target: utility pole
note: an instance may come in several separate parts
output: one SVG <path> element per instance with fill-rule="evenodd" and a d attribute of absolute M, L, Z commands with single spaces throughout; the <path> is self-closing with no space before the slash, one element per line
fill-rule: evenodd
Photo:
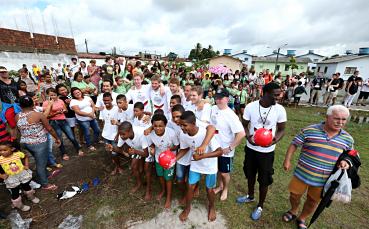
<path fill-rule="evenodd" d="M 277 55 L 275 65 L 274 71 L 274 75 L 276 75 L 277 67 L 277 65 L 279 57 L 280 51 L 280 46 L 277 51 Z"/>
<path fill-rule="evenodd" d="M 86 53 L 89 53 L 88 49 L 88 45 L 87 40 L 86 38 L 85 41 Z"/>

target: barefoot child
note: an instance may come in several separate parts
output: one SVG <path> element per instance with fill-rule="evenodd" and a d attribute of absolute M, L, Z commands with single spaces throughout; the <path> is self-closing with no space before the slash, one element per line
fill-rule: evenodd
<path fill-rule="evenodd" d="M 100 120 L 103 120 L 104 124 L 102 134 L 105 144 L 110 144 L 116 147 L 115 138 L 118 132 L 118 126 L 116 125 L 118 121 L 118 112 L 119 108 L 116 106 L 112 104 L 113 100 L 112 96 L 110 92 L 104 92 L 103 97 L 104 108 L 100 113 Z M 110 175 L 115 175 L 118 173 L 122 174 L 123 170 L 120 166 L 120 162 L 117 153 L 113 151 L 112 153 L 111 151 L 112 157 L 112 161 L 114 165 L 114 168 Z"/>
<path fill-rule="evenodd" d="M 160 200 L 166 191 L 166 199 L 164 207 L 169 209 L 171 205 L 172 185 L 174 173 L 174 166 L 169 169 L 165 169 L 160 165 L 158 160 L 160 153 L 170 149 L 172 152 L 177 150 L 179 143 L 178 139 L 175 137 L 175 131 L 167 127 L 167 121 L 166 117 L 162 114 L 155 114 L 151 120 L 153 131 L 149 134 L 148 139 L 150 146 L 151 151 L 150 152 L 155 158 L 155 164 L 156 172 L 159 178 L 161 186 L 161 191 L 158 196 L 156 200 Z"/>
<path fill-rule="evenodd" d="M 132 123 L 134 126 L 138 126 L 147 129 L 149 126 L 150 128 L 149 116 L 145 115 L 144 106 L 145 105 L 141 102 L 136 102 L 134 105 L 134 118 Z"/>
<path fill-rule="evenodd" d="M 29 211 L 31 206 L 24 205 L 22 202 L 22 198 L 20 195 L 20 189 L 22 189 L 29 200 L 33 203 L 38 203 L 41 201 L 36 197 L 34 195 L 35 191 L 29 185 L 31 181 L 32 177 L 32 173 L 29 167 L 29 163 L 27 155 L 15 149 L 10 142 L 2 142 L 0 145 L 0 164 L 5 173 L 6 174 L 0 174 L 0 178 L 4 179 L 6 186 L 11 192 L 11 198 L 12 206 L 21 210 L 22 211 Z"/>
<path fill-rule="evenodd" d="M 144 129 L 139 127 L 133 126 L 129 121 L 125 121 L 119 125 L 118 130 L 118 134 L 119 134 L 117 147 L 113 147 L 111 144 L 107 144 L 106 147 L 107 151 L 112 151 L 123 154 L 124 151 L 128 152 L 132 160 L 131 165 L 133 175 L 136 179 L 136 183 L 134 187 L 131 191 L 131 193 L 137 192 L 142 185 L 142 174 L 139 169 L 139 163 L 142 157 L 149 157 L 148 149 L 148 145 L 147 140 L 143 133 Z M 145 197 L 149 197 L 151 193 L 148 193 L 148 188 Z M 126 150 L 123 149 L 126 148 Z"/>
<path fill-rule="evenodd" d="M 127 100 L 125 95 L 121 94 L 120 93 L 117 97 L 117 104 L 119 109 L 118 114 L 118 119 L 119 123 L 126 121 L 133 123 L 132 122 L 134 118 L 133 104 L 128 104 Z"/>
<path fill-rule="evenodd" d="M 208 208 L 208 220 L 213 222 L 216 218 L 215 205 L 215 196 L 214 189 L 216 186 L 216 178 L 218 169 L 217 166 L 217 157 L 222 155 L 222 150 L 219 144 L 215 138 L 212 138 L 208 146 L 202 154 L 196 153 L 196 148 L 200 146 L 205 138 L 206 134 L 206 128 L 196 126 L 196 117 L 194 113 L 190 111 L 185 111 L 181 116 L 181 125 L 182 129 L 186 134 L 181 134 L 180 139 L 180 150 L 177 155 L 177 160 L 181 159 L 185 155 L 189 153 L 192 157 L 188 180 L 188 187 L 186 195 L 186 204 L 185 208 L 179 217 L 181 221 L 186 221 L 191 209 L 191 205 L 196 185 L 201 179 L 201 175 L 206 175 L 205 182 L 207 191 L 207 195 L 209 203 Z"/>

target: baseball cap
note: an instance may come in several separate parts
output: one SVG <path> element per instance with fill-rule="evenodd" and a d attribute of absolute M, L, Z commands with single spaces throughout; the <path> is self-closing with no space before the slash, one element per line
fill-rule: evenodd
<path fill-rule="evenodd" d="M 223 88 L 222 88 L 220 89 L 219 89 L 216 91 L 215 98 L 218 98 L 229 97 L 229 91 L 227 89 Z"/>

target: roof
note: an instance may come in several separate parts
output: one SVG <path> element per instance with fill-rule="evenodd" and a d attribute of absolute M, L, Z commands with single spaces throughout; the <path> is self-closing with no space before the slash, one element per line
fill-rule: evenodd
<path fill-rule="evenodd" d="M 231 56 L 225 55 L 220 55 L 222 56 L 218 56 L 208 59 L 211 60 L 221 58 L 226 57 L 224 58 L 229 58 L 242 63 L 243 62 L 239 59 Z"/>
<path fill-rule="evenodd" d="M 369 57 L 369 55 L 341 55 L 343 56 L 339 56 L 320 61 L 318 64 L 324 64 L 337 63 L 342 62 L 349 61 L 366 57 Z"/>
<path fill-rule="evenodd" d="M 78 58 L 89 59 L 105 59 L 106 57 L 106 55 L 104 55 L 93 53 L 78 53 Z"/>
<path fill-rule="evenodd" d="M 295 56 L 298 57 L 304 57 L 310 55 L 314 55 L 320 57 L 325 57 L 325 56 L 314 53 L 308 53 L 304 54 Z"/>
<path fill-rule="evenodd" d="M 4 28 L 0 28 L 0 51 L 19 52 L 34 53 L 36 52 L 41 53 L 58 54 L 62 53 L 67 54 L 73 54 L 73 55 L 77 53 L 74 40 L 73 38 L 69 38 L 45 34 L 33 33 L 33 39 L 30 32 L 8 29 Z"/>
<path fill-rule="evenodd" d="M 269 54 L 263 57 L 269 57 L 275 55 L 277 55 L 277 53 L 273 53 Z M 279 56 L 288 56 L 282 53 L 279 53 Z"/>
<path fill-rule="evenodd" d="M 254 59 L 253 57 L 253 62 L 276 62 L 276 57 L 255 57 Z M 294 58 L 296 59 L 296 63 L 311 63 L 311 62 L 310 58 Z M 284 56 L 280 57 L 279 56 L 278 61 L 280 63 L 290 63 L 290 58 L 288 57 L 282 57 Z"/>

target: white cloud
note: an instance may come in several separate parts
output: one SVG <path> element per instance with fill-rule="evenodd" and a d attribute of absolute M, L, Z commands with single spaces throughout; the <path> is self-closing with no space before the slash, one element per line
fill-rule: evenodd
<path fill-rule="evenodd" d="M 15 29 L 17 25 L 20 30 L 29 30 L 26 14 L 30 15 L 35 32 L 54 34 L 55 30 L 52 23 L 52 17 L 57 23 L 57 29 L 60 35 L 70 37 L 71 33 L 70 21 L 78 50 L 84 51 L 84 39 L 88 40 L 90 51 L 110 51 L 112 47 L 127 54 L 135 54 L 140 51 L 155 52 L 163 54 L 173 51 L 185 57 L 194 45 L 199 42 L 204 46 L 212 45 L 215 49 L 221 51 L 225 48 L 231 48 L 234 52 L 246 49 L 253 54 L 265 54 L 285 43 L 289 43 L 286 48 L 297 49 L 299 53 L 312 49 L 323 54 L 330 55 L 337 53 L 343 53 L 347 48 L 355 51 L 360 47 L 369 46 L 369 33 L 367 29 L 369 22 L 369 2 L 365 0 L 350 1 L 342 0 L 333 2 L 326 0 L 297 1 L 291 0 L 260 1 L 244 0 L 204 0 L 200 1 L 192 0 L 183 1 L 163 0 L 120 1 L 114 0 L 76 0 L 54 1 L 50 0 L 38 1 L 4 0 L 0 9 L 1 21 L 1 26 Z"/>

